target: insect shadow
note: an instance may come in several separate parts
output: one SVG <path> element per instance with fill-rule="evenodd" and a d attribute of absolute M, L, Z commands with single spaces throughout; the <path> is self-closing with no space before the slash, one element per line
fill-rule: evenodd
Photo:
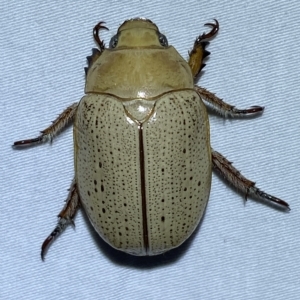
<path fill-rule="evenodd" d="M 85 212 L 83 210 L 83 217 L 85 221 L 88 226 L 89 231 L 92 236 L 95 243 L 98 247 L 99 251 L 110 259 L 114 264 L 122 266 L 126 266 L 131 268 L 146 269 L 157 268 L 165 266 L 174 263 L 183 257 L 188 250 L 192 243 L 195 237 L 199 231 L 202 223 L 205 216 L 205 212 L 197 227 L 190 237 L 180 246 L 165 253 L 159 255 L 151 256 L 137 256 L 131 255 L 121 251 L 115 249 L 109 245 L 100 237 L 91 224 Z"/>

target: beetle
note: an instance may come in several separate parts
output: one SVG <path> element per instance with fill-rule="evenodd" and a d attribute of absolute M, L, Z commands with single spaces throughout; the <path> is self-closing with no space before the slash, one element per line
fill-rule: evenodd
<path fill-rule="evenodd" d="M 206 23 L 212 30 L 197 37 L 186 62 L 173 47 L 168 45 L 167 39 L 153 22 L 147 19 L 137 18 L 125 21 L 119 28 L 116 35 L 112 37 L 108 49 L 100 38 L 99 31 L 106 28 L 101 21 L 93 28 L 93 35 L 98 46 L 87 59 L 85 94 L 81 101 L 70 106 L 47 128 L 36 138 L 14 142 L 15 147 L 50 141 L 69 123 L 73 122 L 75 176 L 72 182 L 65 206 L 60 213 L 57 225 L 42 245 L 41 255 L 43 260 L 46 251 L 55 238 L 72 222 L 76 212 L 82 205 L 96 231 L 112 247 L 130 254 L 139 256 L 160 254 L 179 246 L 190 236 L 200 222 L 209 198 L 213 168 L 220 172 L 227 181 L 247 196 L 253 196 L 277 205 L 285 209 L 289 209 L 288 203 L 257 188 L 253 182 L 246 178 L 221 154 L 213 149 L 210 144 L 209 121 L 205 104 L 209 106 L 225 117 L 234 117 L 261 114 L 265 108 L 258 106 L 252 106 L 246 109 L 238 109 L 228 104 L 207 90 L 195 84 L 204 65 L 203 61 L 210 54 L 206 49 L 209 40 L 216 35 L 219 29 L 219 23 L 215 18 L 213 23 Z"/>

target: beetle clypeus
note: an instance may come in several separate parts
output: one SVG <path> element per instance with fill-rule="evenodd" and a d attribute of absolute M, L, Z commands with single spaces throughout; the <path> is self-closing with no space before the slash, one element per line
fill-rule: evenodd
<path fill-rule="evenodd" d="M 204 102 L 225 117 L 232 117 L 262 113 L 264 108 L 259 106 L 253 106 L 247 109 L 238 109 L 226 103 L 207 90 L 194 84 L 202 67 L 204 58 L 210 54 L 205 48 L 208 40 L 218 32 L 219 22 L 204 24 L 213 27 L 209 33 L 204 33 L 197 38 L 186 62 L 172 46 L 168 46 L 167 39 L 150 20 L 138 18 L 125 21 L 119 28 L 117 34 L 112 37 L 109 48 L 105 48 L 104 42 L 99 38 L 99 31 L 106 28 L 101 21 L 94 28 L 93 35 L 100 49 L 93 49 L 93 54 L 88 59 L 88 67 L 86 73 L 85 95 L 80 102 L 71 105 L 47 128 L 37 138 L 15 142 L 14 146 L 30 145 L 34 143 L 50 141 L 68 123 L 73 121 L 75 174 L 65 206 L 60 213 L 57 226 L 43 243 L 41 254 L 43 259 L 49 245 L 73 219 L 81 203 L 92 224 L 101 237 L 114 248 L 135 255 L 157 255 L 176 247 L 183 243 L 191 234 L 199 223 L 205 209 L 210 193 L 212 167 L 219 171 L 232 185 L 244 193 L 276 204 L 288 210 L 290 206 L 284 201 L 262 191 L 237 171 L 226 158 L 210 147 L 209 122 Z"/>

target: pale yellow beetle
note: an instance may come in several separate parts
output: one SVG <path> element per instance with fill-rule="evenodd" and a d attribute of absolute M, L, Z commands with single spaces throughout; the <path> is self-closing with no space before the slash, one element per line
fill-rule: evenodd
<path fill-rule="evenodd" d="M 82 204 L 92 224 L 101 237 L 114 248 L 135 255 L 157 255 L 176 247 L 183 243 L 192 233 L 200 221 L 209 198 L 212 167 L 216 168 L 230 183 L 244 193 L 275 203 L 284 208 L 290 208 L 287 203 L 258 189 L 253 182 L 242 176 L 227 159 L 210 147 L 209 122 L 204 102 L 225 116 L 231 117 L 261 113 L 264 107 L 256 106 L 241 110 L 224 102 L 208 91 L 194 84 L 203 65 L 203 59 L 210 53 L 205 50 L 206 40 L 214 36 L 219 28 L 218 22 L 205 24 L 213 27 L 209 33 L 197 37 L 187 63 L 172 46 L 168 46 L 167 39 L 150 20 L 138 18 L 125 21 L 119 28 L 117 33 L 111 40 L 109 49 L 105 47 L 99 36 L 99 29 L 107 29 L 101 22 L 94 27 L 94 37 L 99 46 L 99 50 L 93 49 L 93 55 L 88 58 L 89 65 L 86 71 L 85 95 L 79 103 L 75 103 L 69 107 L 37 138 L 15 142 L 15 146 L 26 145 L 50 140 L 68 123 L 74 120 L 74 154 L 75 174 L 65 206 L 59 215 L 58 225 L 42 245 L 42 259 L 49 245 L 73 219 L 78 207 Z"/>

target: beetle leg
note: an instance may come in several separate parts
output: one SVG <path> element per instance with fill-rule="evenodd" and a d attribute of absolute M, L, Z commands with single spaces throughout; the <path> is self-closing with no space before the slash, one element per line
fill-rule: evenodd
<path fill-rule="evenodd" d="M 100 39 L 99 32 L 102 29 L 108 30 L 109 29 L 105 26 L 102 25 L 106 23 L 104 22 L 98 22 L 93 29 L 93 36 L 95 41 L 98 45 L 99 46 L 99 50 L 94 48 L 92 50 L 92 54 L 91 56 L 87 56 L 88 65 L 89 66 L 84 68 L 86 77 L 89 70 L 92 66 L 93 64 L 100 56 L 105 49 L 105 45 L 103 40 Z"/>
<path fill-rule="evenodd" d="M 210 92 L 204 88 L 195 85 L 195 90 L 198 94 L 208 106 L 217 112 L 221 114 L 225 118 L 229 116 L 232 117 L 236 117 L 241 116 L 250 115 L 258 113 L 262 113 L 264 109 L 264 107 L 258 106 L 251 106 L 250 108 L 244 109 L 237 109 L 236 107 L 229 104 L 225 102 L 214 94 Z"/>
<path fill-rule="evenodd" d="M 41 251 L 41 257 L 44 261 L 44 257 L 47 250 L 54 240 L 55 239 L 59 236 L 66 227 L 71 224 L 71 225 L 75 226 L 73 219 L 80 205 L 78 193 L 77 189 L 77 185 L 74 178 L 72 182 L 66 202 L 63 208 L 59 214 L 58 216 L 59 218 L 57 225 L 55 228 L 42 244 Z"/>
<path fill-rule="evenodd" d="M 99 23 L 94 26 L 93 31 L 93 36 L 95 40 L 99 47 L 101 54 L 104 51 L 105 47 L 104 41 L 100 39 L 99 32 L 102 29 L 109 30 L 105 25 L 104 27 L 105 22 L 101 21 Z"/>
<path fill-rule="evenodd" d="M 91 56 L 87 56 L 88 67 L 86 67 L 84 68 L 85 72 L 86 77 L 87 75 L 89 70 L 92 66 L 95 61 L 100 57 L 101 53 L 98 49 L 94 48 L 92 48 L 92 54 Z"/>
<path fill-rule="evenodd" d="M 205 65 L 203 61 L 210 53 L 209 51 L 205 50 L 205 47 L 209 44 L 206 40 L 211 38 L 216 35 L 219 29 L 219 25 L 218 21 L 214 18 L 215 24 L 211 23 L 206 23 L 205 26 L 213 26 L 212 30 L 208 33 L 202 33 L 204 34 L 198 36 L 194 43 L 194 44 L 193 48 L 191 52 L 189 52 L 189 58 L 188 63 L 192 71 L 193 77 L 196 78 L 199 74 L 201 70 Z"/>
<path fill-rule="evenodd" d="M 54 136 L 58 134 L 69 122 L 73 121 L 74 117 L 77 107 L 78 103 L 73 103 L 73 104 L 64 110 L 49 127 L 41 131 L 41 135 L 36 138 L 29 139 L 25 140 L 22 140 L 14 142 L 13 146 L 17 147 L 22 146 L 32 145 L 32 144 L 40 142 L 46 142 L 50 140 L 51 143 L 52 141 Z"/>
<path fill-rule="evenodd" d="M 288 203 L 276 197 L 266 193 L 255 186 L 255 182 L 251 181 L 245 177 L 234 167 L 233 167 L 231 162 L 226 159 L 223 155 L 216 151 L 212 150 L 212 157 L 213 167 L 219 171 L 224 178 L 236 188 L 245 194 L 245 200 L 249 196 L 253 196 L 259 199 L 273 203 L 277 204 L 286 209 L 290 210 Z"/>

